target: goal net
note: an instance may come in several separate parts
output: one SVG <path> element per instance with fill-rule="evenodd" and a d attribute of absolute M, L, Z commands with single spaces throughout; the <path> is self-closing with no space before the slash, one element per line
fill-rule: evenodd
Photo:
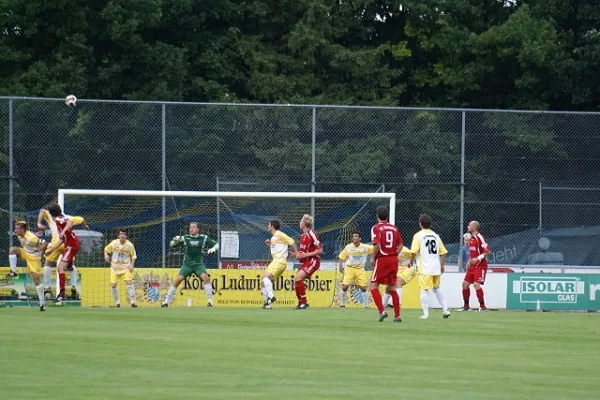
<path fill-rule="evenodd" d="M 375 208 L 379 205 L 389 206 L 391 222 L 395 216 L 395 193 L 225 192 L 127 191 L 69 189 L 60 189 L 58 201 L 67 215 L 84 217 L 90 227 L 90 231 L 77 231 L 81 239 L 81 248 L 75 260 L 81 274 L 81 306 L 113 306 L 114 302 L 110 289 L 110 267 L 104 260 L 104 247 L 118 236 L 119 231 L 125 230 L 137 253 L 133 282 L 136 292 L 136 303 L 140 306 L 159 306 L 184 260 L 181 249 L 171 249 L 168 244 L 173 237 L 187 233 L 189 223 L 196 222 L 201 232 L 218 241 L 220 246 L 217 254 L 205 254 L 204 258 L 213 288 L 215 306 L 261 306 L 262 302 L 260 277 L 270 260 L 270 252 L 264 241 L 271 237 L 267 230 L 268 221 L 276 219 L 281 222 L 281 230 L 298 242 L 300 234 L 299 222 L 304 214 L 313 214 L 316 232 L 320 235 L 324 250 L 320 269 L 307 283 L 309 301 L 316 306 L 330 306 L 337 300 L 340 275 L 337 271 L 336 260 L 342 248 L 351 241 L 353 231 L 361 233 L 364 242 L 370 242 L 370 229 L 375 221 Z M 207 301 L 202 281 L 193 275 L 184 280 L 177 291 L 173 306 L 206 306 Z M 274 284 L 279 306 L 294 306 L 297 301 L 294 290 L 294 278 L 299 262 L 290 256 L 287 269 Z M 118 287 L 122 306 L 127 306 L 126 285 L 120 280 Z"/>

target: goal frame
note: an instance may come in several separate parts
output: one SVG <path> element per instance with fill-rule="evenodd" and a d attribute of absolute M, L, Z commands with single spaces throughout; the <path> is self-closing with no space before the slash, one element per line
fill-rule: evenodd
<path fill-rule="evenodd" d="M 162 266 L 166 266 L 166 238 L 165 213 L 166 199 L 170 197 L 205 198 L 214 198 L 218 200 L 220 198 L 263 198 L 328 199 L 388 199 L 389 221 L 393 225 L 395 221 L 396 194 L 393 192 L 356 192 L 352 193 L 340 192 L 261 192 L 239 191 L 160 191 L 138 190 L 114 190 L 92 189 L 72 189 L 64 188 L 58 190 L 58 203 L 63 211 L 65 211 L 65 195 L 113 196 L 162 197 L 163 211 L 161 220 L 162 224 Z M 220 265 L 221 258 L 218 253 L 218 260 Z"/>

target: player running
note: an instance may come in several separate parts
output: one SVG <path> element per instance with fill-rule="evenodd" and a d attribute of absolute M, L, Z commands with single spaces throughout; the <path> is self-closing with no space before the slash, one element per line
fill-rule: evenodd
<path fill-rule="evenodd" d="M 104 249 L 104 255 L 105 261 L 110 263 L 111 271 L 110 282 L 111 292 L 114 299 L 116 307 L 120 309 L 120 296 L 117 287 L 117 283 L 123 278 L 127 287 L 127 295 L 132 308 L 137 308 L 136 299 L 136 292 L 133 283 L 133 274 L 135 262 L 137 257 L 134 245 L 127 238 L 127 232 L 119 229 L 118 238 L 110 242 Z"/>
<path fill-rule="evenodd" d="M 262 291 L 264 302 L 263 309 L 271 309 L 273 304 L 276 300 L 273 290 L 273 282 L 286 270 L 288 261 L 289 247 L 292 246 L 292 255 L 296 255 L 298 250 L 294 240 L 290 237 L 280 230 L 280 222 L 277 220 L 270 220 L 267 226 L 268 231 L 272 235 L 271 239 L 265 240 L 265 243 L 270 249 L 273 259 L 264 272 L 262 276 Z"/>
<path fill-rule="evenodd" d="M 387 285 L 386 292 L 391 295 L 394 311 L 394 322 L 401 322 L 400 313 L 400 303 L 397 290 L 398 255 L 402 247 L 402 238 L 398 228 L 388 222 L 389 216 L 389 211 L 387 207 L 383 206 L 378 206 L 376 211 L 378 223 L 372 227 L 371 234 L 374 247 L 372 260 L 373 268 L 370 287 L 372 297 L 377 307 L 379 314 L 379 323 L 388 317 L 382 302 L 382 298 L 378 288 L 380 284 Z"/>
<path fill-rule="evenodd" d="M 65 283 L 66 285 L 65 269 L 72 268 L 73 261 L 79 249 L 81 243 L 73 231 L 74 221 L 72 218 L 62 213 L 61 207 L 57 204 L 53 204 L 47 208 L 52 220 L 56 227 L 58 234 L 58 241 L 52 241 L 46 250 L 45 256 L 50 257 L 57 251 L 62 248 L 57 266 L 57 271 L 59 279 L 59 292 L 55 300 L 60 305 L 65 298 Z"/>
<path fill-rule="evenodd" d="M 487 310 L 484 299 L 484 294 L 482 286 L 484 285 L 487 272 L 488 265 L 486 257 L 490 251 L 486 241 L 479 231 L 480 225 L 478 221 L 471 221 L 468 225 L 468 231 L 471 235 L 469 242 L 469 247 L 470 257 L 463 283 L 462 284 L 462 292 L 464 303 L 463 308 L 459 311 L 470 311 L 470 284 L 474 286 L 478 300 L 480 305 L 479 312 L 486 312 Z"/>
<path fill-rule="evenodd" d="M 306 297 L 306 288 L 303 280 L 311 277 L 313 273 L 319 269 L 320 265 L 320 256 L 323 252 L 322 245 L 317 234 L 313 229 L 314 220 L 312 216 L 305 214 L 299 222 L 299 226 L 303 233 L 300 240 L 300 248 L 297 257 L 301 262 L 295 277 L 295 290 L 298 300 L 298 304 L 295 308 L 300 310 L 304 310 L 309 307 Z"/>
<path fill-rule="evenodd" d="M 55 222 L 47 209 L 41 209 L 38 215 L 37 224 L 38 229 L 45 230 L 47 225 L 51 232 L 51 239 L 50 246 L 52 246 L 59 242 L 59 233 Z M 64 245 L 60 245 L 51 253 L 45 255 L 44 268 L 44 281 L 45 291 L 50 292 L 51 278 L 51 266 L 59 261 L 59 257 L 64 250 Z M 73 262 L 67 266 L 67 269 L 71 271 L 71 280 L 72 288 L 71 290 L 74 297 L 76 296 L 76 285 L 78 277 L 78 271 Z M 74 226 L 81 225 L 87 230 L 89 228 L 84 218 L 80 216 L 70 216 Z"/>
<path fill-rule="evenodd" d="M 361 236 L 360 232 L 353 232 L 352 237 L 352 242 L 345 247 L 338 256 L 338 265 L 340 273 L 343 273 L 342 287 L 340 307 L 344 308 L 346 302 L 347 294 L 350 284 L 354 283 L 358 286 L 362 293 L 362 302 L 365 308 L 369 306 L 369 300 L 367 290 L 367 280 L 365 266 L 367 260 L 367 256 L 373 252 L 374 246 L 361 243 Z M 344 270 L 344 262 L 346 267 Z"/>
<path fill-rule="evenodd" d="M 399 297 L 400 307 L 402 303 L 402 299 L 403 287 L 407 284 L 414 279 L 417 273 L 417 269 L 414 264 L 411 263 L 410 255 L 410 251 L 407 247 L 403 246 L 398 256 L 398 260 L 397 287 L 396 291 Z M 391 300 L 391 295 L 385 292 L 383 303 L 386 307 L 393 307 Z"/>
<path fill-rule="evenodd" d="M 203 234 L 199 234 L 199 230 L 198 223 L 193 222 L 189 224 L 188 233 L 182 236 L 177 236 L 172 239 L 170 243 L 171 248 L 183 246 L 184 252 L 184 257 L 182 265 L 178 275 L 173 282 L 166 295 L 161 307 L 167 307 L 172 301 L 178 287 L 185 278 L 194 274 L 204 282 L 204 289 L 208 302 L 207 307 L 213 307 L 213 288 L 206 268 L 204 262 L 204 253 L 211 254 L 216 252 L 219 248 L 219 244 L 214 240 Z"/>
<path fill-rule="evenodd" d="M 431 230 L 432 218 L 427 214 L 421 214 L 419 218 L 419 222 L 421 230 L 414 235 L 410 251 L 411 255 L 410 258 L 411 264 L 416 259 L 418 264 L 420 296 L 423 312 L 421 319 L 427 319 L 429 316 L 429 292 L 432 290 L 443 309 L 443 318 L 448 318 L 450 313 L 440 288 L 440 280 L 444 270 L 447 251 L 441 239 L 438 234 Z"/>
<path fill-rule="evenodd" d="M 13 277 L 17 275 L 17 257 L 25 261 L 29 272 L 36 286 L 36 290 L 39 298 L 40 311 L 46 311 L 44 292 L 44 286 L 41 282 L 41 252 L 47 247 L 47 242 L 37 236 L 28 230 L 28 224 L 24 221 L 19 221 L 15 223 L 15 233 L 22 247 L 9 247 L 9 263 L 11 271 L 15 275 L 9 275 Z"/>

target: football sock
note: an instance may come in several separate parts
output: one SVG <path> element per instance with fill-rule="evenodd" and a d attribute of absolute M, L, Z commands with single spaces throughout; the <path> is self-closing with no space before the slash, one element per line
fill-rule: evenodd
<path fill-rule="evenodd" d="M 263 280 L 263 284 L 267 295 L 267 299 L 271 298 L 274 296 L 273 289 L 273 284 L 271 280 L 267 277 L 264 277 Z"/>
<path fill-rule="evenodd" d="M 391 295 L 394 311 L 394 316 L 395 318 L 399 318 L 400 316 L 400 301 L 398 295 L 399 294 L 395 291 L 391 291 L 390 295 Z"/>
<path fill-rule="evenodd" d="M 423 289 L 420 293 L 420 298 L 423 311 L 423 316 L 428 318 L 429 314 L 429 300 L 428 291 Z"/>
<path fill-rule="evenodd" d="M 129 298 L 130 304 L 132 304 L 136 303 L 136 294 L 135 287 L 132 282 L 132 284 L 127 284 L 127 293 Z"/>
<path fill-rule="evenodd" d="M 341 304 L 339 305 L 345 305 L 346 302 L 347 292 L 342 290 L 341 293 Z"/>
<path fill-rule="evenodd" d="M 390 304 L 391 296 L 391 295 L 386 292 L 383 297 L 383 303 L 384 307 Z"/>
<path fill-rule="evenodd" d="M 71 285 L 75 287 L 77 287 L 78 277 L 78 272 L 77 268 L 73 265 L 73 268 L 71 272 Z"/>
<path fill-rule="evenodd" d="M 484 293 L 482 288 L 480 288 L 476 290 L 476 295 L 478 300 L 480 304 L 480 308 L 486 308 L 484 300 Z"/>
<path fill-rule="evenodd" d="M 379 289 L 372 289 L 371 291 L 371 295 L 374 302 L 380 314 L 384 312 L 384 305 L 383 307 L 381 292 L 380 294 Z"/>
<path fill-rule="evenodd" d="M 44 305 L 45 303 L 44 286 L 45 285 L 41 284 L 37 286 L 36 285 L 36 289 L 38 296 L 40 306 Z"/>
<path fill-rule="evenodd" d="M 115 304 L 120 304 L 120 298 L 119 294 L 118 289 L 117 287 L 111 287 L 111 293 L 115 302 Z"/>
<path fill-rule="evenodd" d="M 63 273 L 59 273 L 59 285 L 60 291 L 59 289 L 60 295 L 64 296 L 65 286 L 66 280 L 66 276 L 64 272 Z"/>
<path fill-rule="evenodd" d="M 468 288 L 462 290 L 462 294 L 464 302 L 464 306 L 465 308 L 469 308 L 470 288 Z"/>
<path fill-rule="evenodd" d="M 402 301 L 403 288 L 402 287 L 398 287 L 396 290 L 397 295 L 398 294 L 400 300 L 400 304 Z"/>
<path fill-rule="evenodd" d="M 51 267 L 49 266 L 44 266 L 44 286 L 48 288 L 52 287 L 51 286 Z"/>
<path fill-rule="evenodd" d="M 303 280 L 300 280 L 295 282 L 295 288 L 297 299 L 298 297 L 299 304 L 305 304 L 307 303 L 306 296 L 306 290 L 305 285 Z"/>
<path fill-rule="evenodd" d="M 171 285 L 165 297 L 163 304 L 167 304 L 171 303 L 171 301 L 177 289 L 176 287 L 172 286 Z"/>
<path fill-rule="evenodd" d="M 366 290 L 365 292 L 362 292 L 363 299 L 363 303 L 365 307 L 368 307 L 369 303 L 369 294 Z"/>
<path fill-rule="evenodd" d="M 440 289 L 438 288 L 434 288 L 433 291 L 438 301 L 442 307 L 444 313 L 448 312 L 448 309 L 447 304 L 443 295 Z"/>
<path fill-rule="evenodd" d="M 208 303 L 212 304 L 213 302 L 213 288 L 211 282 L 209 282 L 204 285 L 204 289 L 208 302 Z"/>
<path fill-rule="evenodd" d="M 9 256 L 9 260 L 10 270 L 15 273 L 17 273 L 17 255 L 13 254 L 10 254 Z"/>

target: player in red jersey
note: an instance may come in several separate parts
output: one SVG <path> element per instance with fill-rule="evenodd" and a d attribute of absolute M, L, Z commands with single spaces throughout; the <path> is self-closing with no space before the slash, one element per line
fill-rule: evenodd
<path fill-rule="evenodd" d="M 485 305 L 484 296 L 482 285 L 484 285 L 488 266 L 486 257 L 489 253 L 489 247 L 483 236 L 479 233 L 480 225 L 478 221 L 471 221 L 468 225 L 468 232 L 472 235 L 468 242 L 470 257 L 462 286 L 462 292 L 464 303 L 464 307 L 460 310 L 465 311 L 470 311 L 469 299 L 470 297 L 470 284 L 474 286 L 480 306 L 479 311 L 481 312 L 488 311 Z"/>
<path fill-rule="evenodd" d="M 298 304 L 296 309 L 305 310 L 309 305 L 306 298 L 306 288 L 303 280 L 311 277 L 313 273 L 319 269 L 320 265 L 320 256 L 323 252 L 321 243 L 318 235 L 312 228 L 314 223 L 313 218 L 309 215 L 305 214 L 299 222 L 299 226 L 303 233 L 300 239 L 300 243 L 299 250 L 296 257 L 302 262 L 295 276 L 295 289 L 298 300 Z"/>
<path fill-rule="evenodd" d="M 379 286 L 381 284 L 387 285 L 386 292 L 391 296 L 394 309 L 394 322 L 401 322 L 400 313 L 400 300 L 396 289 L 398 265 L 398 255 L 402 248 L 403 244 L 402 237 L 397 227 L 388 222 L 389 216 L 389 211 L 387 207 L 383 206 L 379 206 L 376 210 L 378 224 L 374 225 L 371 230 L 372 242 L 374 246 L 372 261 L 373 269 L 371 277 L 370 291 L 379 313 L 379 323 L 388 317 L 383 304 Z"/>
<path fill-rule="evenodd" d="M 73 226 L 73 220 L 63 214 L 60 205 L 54 204 L 47 208 L 47 209 L 56 225 L 59 235 L 59 241 L 50 245 L 46 250 L 45 254 L 49 255 L 62 244 L 64 244 L 64 250 L 61 255 L 59 263 L 57 265 L 57 271 L 59 279 L 59 285 L 60 289 L 55 301 L 60 304 L 65 298 L 65 270 L 72 262 L 79 249 L 80 244 L 79 240 L 72 230 Z"/>

